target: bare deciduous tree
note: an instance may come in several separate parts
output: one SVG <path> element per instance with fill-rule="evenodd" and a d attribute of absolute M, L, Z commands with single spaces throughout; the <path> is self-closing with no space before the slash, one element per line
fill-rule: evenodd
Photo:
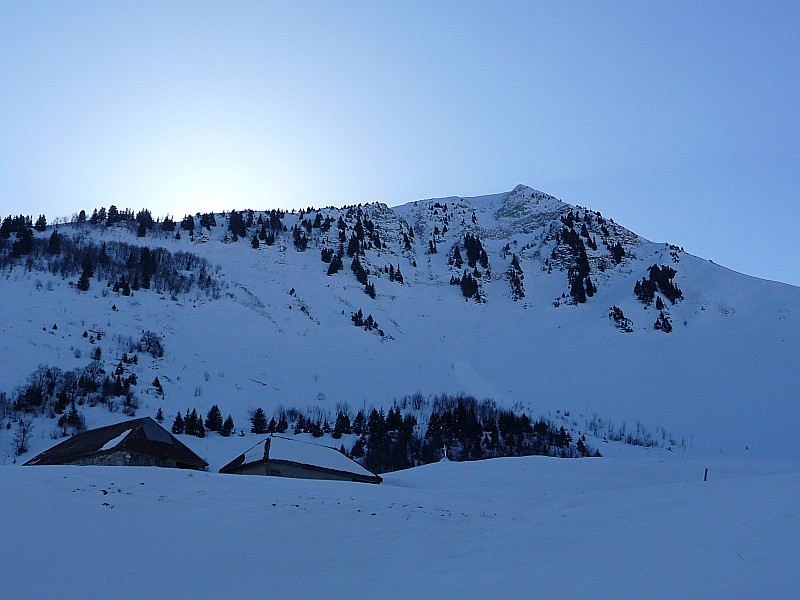
<path fill-rule="evenodd" d="M 29 447 L 29 441 L 33 428 L 33 421 L 28 418 L 21 417 L 18 421 L 12 444 L 15 451 L 15 455 L 19 456 L 28 451 Z"/>

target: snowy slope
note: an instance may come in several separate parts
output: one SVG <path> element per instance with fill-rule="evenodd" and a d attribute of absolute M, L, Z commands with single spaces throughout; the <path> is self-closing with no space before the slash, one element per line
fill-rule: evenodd
<path fill-rule="evenodd" d="M 517 598 L 539 594 L 575 597 L 744 599 L 764 596 L 793 598 L 800 583 L 796 552 L 800 534 L 796 499 L 800 491 L 800 465 L 795 461 L 688 461 L 672 460 L 612 459 L 565 460 L 533 457 L 461 463 L 442 462 L 387 475 L 383 485 L 235 476 L 150 468 L 62 467 L 1 468 L 0 475 L 0 532 L 8 543 L 0 565 L 4 594 L 17 599 L 111 597 L 260 598 L 267 594 L 285 598 Z M 709 480 L 703 483 L 704 468 L 709 468 Z"/>
<path fill-rule="evenodd" d="M 334 413 L 338 407 L 387 406 L 406 395 L 463 392 L 559 420 L 574 431 L 586 431 L 589 420 L 599 424 L 598 433 L 645 428 L 666 446 L 678 446 L 694 455 L 725 457 L 800 457 L 790 426 L 800 421 L 800 384 L 793 373 L 800 358 L 800 289 L 738 274 L 665 244 L 651 243 L 604 217 L 609 243 L 621 243 L 628 255 L 617 265 L 610 257 L 596 213 L 587 227 L 599 250 L 586 250 L 597 293 L 583 304 L 570 304 L 566 265 L 556 240 L 566 214 L 588 212 L 521 185 L 511 192 L 484 197 L 425 200 L 390 209 L 384 205 L 321 209 L 322 216 L 346 220 L 348 239 L 360 213 L 375 224 L 385 247 L 367 249 L 362 259 L 376 288 L 376 299 L 369 297 L 350 271 L 348 257 L 341 272 L 329 277 L 319 251 L 340 246 L 336 224 L 326 233 L 313 229 L 306 252 L 295 249 L 290 231 L 279 236 L 274 245 L 253 249 L 248 238 L 231 243 L 225 217 L 217 216 L 218 226 L 189 238 L 156 233 L 140 239 L 122 226 L 79 229 L 61 225 L 60 233 L 193 252 L 220 267 L 214 274 L 223 287 L 219 299 L 198 291 L 174 297 L 154 290 L 141 290 L 126 298 L 95 280 L 87 293 L 77 293 L 72 279 L 19 267 L 0 272 L 0 312 L 5 315 L 0 340 L 0 389 L 10 394 L 41 363 L 68 369 L 86 365 L 95 346 L 101 346 L 107 367 L 113 370 L 127 342 L 149 328 L 162 336 L 167 353 L 157 360 L 143 355 L 137 368 L 140 414 L 153 414 L 161 406 L 169 424 L 177 411 L 196 407 L 203 415 L 213 403 L 245 430 L 247 409 L 260 406 L 269 414 L 280 406 Z M 669 335 L 652 329 L 659 311 L 638 301 L 632 289 L 653 264 L 673 266 L 684 300 L 666 307 L 674 329 Z M 467 301 L 450 279 L 463 271 L 448 263 L 455 244 L 463 245 L 465 234 L 479 236 L 489 260 L 480 282 L 484 302 Z M 514 301 L 506 273 L 515 255 L 524 271 L 524 298 Z M 618 305 L 633 322 L 632 333 L 621 333 L 608 318 L 609 307 Z M 385 336 L 353 326 L 350 315 L 359 310 L 374 317 Z M 121 420 L 121 414 L 95 408 L 86 412 L 90 427 Z M 45 419 L 35 430 L 32 452 L 49 447 L 52 428 Z M 186 441 L 212 455 L 217 441 L 235 454 L 233 440 Z M 0 461 L 8 463 L 11 431 L 0 431 Z M 283 221 L 289 230 L 314 212 L 286 215 Z M 391 282 L 383 267 L 401 267 L 404 283 Z M 84 331 L 104 334 L 95 344 L 81 336 Z M 164 387 L 163 399 L 150 384 L 157 375 Z"/>

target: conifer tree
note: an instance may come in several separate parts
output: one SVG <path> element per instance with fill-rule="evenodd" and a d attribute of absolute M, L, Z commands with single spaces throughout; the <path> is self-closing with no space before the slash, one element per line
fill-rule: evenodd
<path fill-rule="evenodd" d="M 343 263 L 341 251 L 334 256 L 332 258 L 326 274 L 330 276 L 333 275 L 343 268 Z"/>
<path fill-rule="evenodd" d="M 355 459 L 359 459 L 363 457 L 365 453 L 366 438 L 362 435 L 354 444 L 350 454 L 351 458 Z"/>
<path fill-rule="evenodd" d="M 359 260 L 358 255 L 355 255 L 351 263 L 351 270 L 355 275 L 357 280 L 362 284 L 366 286 L 368 282 L 368 273 Z"/>
<path fill-rule="evenodd" d="M 88 291 L 90 284 L 90 280 L 93 274 L 93 270 L 91 262 L 87 257 L 84 261 L 82 273 L 76 285 L 77 288 L 82 291 Z"/>
<path fill-rule="evenodd" d="M 33 253 L 34 245 L 33 233 L 29 223 L 29 219 L 24 221 L 22 226 L 17 230 L 17 240 L 13 243 L 10 255 L 16 257 L 27 255 Z"/>
<path fill-rule="evenodd" d="M 349 417 L 342 412 L 338 412 L 332 433 L 332 437 L 335 439 L 341 438 L 343 434 L 350 434 L 352 430 Z"/>
<path fill-rule="evenodd" d="M 654 324 L 654 329 L 662 331 L 665 333 L 670 333 L 673 328 L 668 315 L 661 311 Z"/>
<path fill-rule="evenodd" d="M 618 242 L 609 248 L 610 252 L 615 263 L 620 263 L 626 255 L 625 251 L 622 245 Z M 608 230 L 603 225 L 603 231 L 604 235 L 608 236 L 609 234 Z"/>
<path fill-rule="evenodd" d="M 582 439 L 579 439 L 577 443 L 576 444 L 576 448 L 579 453 L 582 457 L 586 457 L 589 456 L 589 452 L 585 444 Z"/>
<path fill-rule="evenodd" d="M 284 414 L 281 414 L 275 429 L 276 433 L 285 433 L 288 428 L 288 423 Z"/>
<path fill-rule="evenodd" d="M 185 429 L 185 424 L 184 420 L 180 411 L 178 411 L 174 421 L 171 429 L 173 434 L 180 434 L 184 433 Z"/>
<path fill-rule="evenodd" d="M 257 408 L 252 414 L 250 418 L 251 424 L 251 433 L 259 434 L 263 434 L 267 432 L 267 428 L 268 424 L 266 418 L 265 411 L 261 408 Z"/>
<path fill-rule="evenodd" d="M 231 416 L 228 415 L 220 430 L 220 434 L 225 437 L 229 437 L 233 433 L 234 429 L 234 423 Z"/>
<path fill-rule="evenodd" d="M 460 281 L 460 286 L 464 297 L 467 298 L 477 297 L 479 293 L 479 284 L 473 276 L 465 270 L 463 276 Z"/>
<path fill-rule="evenodd" d="M 363 411 L 359 410 L 353 422 L 352 429 L 353 433 L 359 435 L 363 434 L 365 429 L 366 423 L 365 416 Z"/>
<path fill-rule="evenodd" d="M 61 250 L 61 238 L 58 233 L 58 232 L 55 228 L 49 239 L 47 249 L 47 253 L 53 255 L 59 254 Z"/>
<path fill-rule="evenodd" d="M 197 413 L 196 409 L 192 409 L 190 414 L 187 408 L 187 415 L 185 421 L 185 433 L 188 435 L 197 436 L 199 431 L 202 426 L 202 423 Z"/>
<path fill-rule="evenodd" d="M 358 239 L 354 233 L 353 233 L 348 243 L 347 250 L 346 252 L 348 257 L 352 257 L 357 255 L 360 251 L 360 243 Z"/>
<path fill-rule="evenodd" d="M 456 245 L 454 250 L 453 257 L 453 264 L 457 269 L 461 269 L 463 265 L 463 259 L 458 245 Z"/>
<path fill-rule="evenodd" d="M 65 418 L 65 424 L 76 432 L 79 432 L 85 430 L 85 418 L 77 411 L 74 399 L 71 404 L 71 407 Z"/>
<path fill-rule="evenodd" d="M 205 428 L 210 431 L 221 432 L 223 425 L 223 418 L 220 409 L 215 403 L 208 412 L 205 421 Z"/>
<path fill-rule="evenodd" d="M 585 289 L 587 297 L 592 297 L 597 291 L 596 287 L 589 276 L 587 274 L 586 279 Z"/>
<path fill-rule="evenodd" d="M 302 232 L 301 229 L 295 227 L 293 230 L 293 242 L 295 246 L 298 251 L 305 251 L 307 247 L 308 243 L 308 238 L 305 233 Z"/>

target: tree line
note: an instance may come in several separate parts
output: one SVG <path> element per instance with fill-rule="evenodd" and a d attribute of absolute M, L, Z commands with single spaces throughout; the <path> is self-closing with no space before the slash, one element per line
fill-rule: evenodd
<path fill-rule="evenodd" d="M 175 295 L 185 293 L 196 287 L 212 297 L 219 296 L 220 284 L 212 275 L 214 269 L 207 260 L 189 252 L 172 252 L 160 247 L 152 248 L 113 241 L 99 244 L 88 239 L 62 235 L 55 228 L 48 238 L 34 236 L 24 218 L 6 219 L 9 224 L 0 235 L 0 270 L 20 264 L 31 270 L 47 272 L 66 278 L 78 276 L 76 283 L 79 290 L 86 291 L 94 280 L 102 282 L 125 295 L 140 289 L 153 289 Z"/>
<path fill-rule="evenodd" d="M 341 450 L 373 472 L 381 473 L 408 468 L 442 460 L 465 461 L 499 457 L 541 455 L 566 458 L 575 457 L 600 456 L 600 452 L 587 445 L 585 435 L 575 437 L 562 426 L 558 426 L 543 418 L 532 419 L 526 414 L 498 407 L 492 400 L 477 401 L 474 397 L 462 395 L 450 396 L 445 394 L 430 400 L 407 396 L 401 403 L 395 403 L 386 411 L 382 408 L 360 409 L 353 418 L 349 410 L 338 409 L 335 416 L 324 414 L 304 414 L 296 409 L 279 408 L 269 421 L 263 408 L 254 409 L 250 414 L 251 434 L 310 434 L 317 439 L 327 435 L 336 440 L 353 435 L 355 440 L 349 450 L 343 444 Z"/>

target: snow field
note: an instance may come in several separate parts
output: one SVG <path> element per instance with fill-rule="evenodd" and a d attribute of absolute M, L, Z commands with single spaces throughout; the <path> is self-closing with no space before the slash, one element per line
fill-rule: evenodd
<path fill-rule="evenodd" d="M 0 470 L 0 535 L 6 542 L 0 572 L 6 594 L 17 599 L 166 596 L 201 598 L 237 597 L 350 598 L 513 598 L 540 594 L 628 598 L 728 598 L 793 597 L 800 582 L 796 550 L 800 537 L 796 498 L 800 492 L 800 464 L 796 461 L 700 461 L 628 459 L 567 460 L 530 457 L 463 463 L 443 462 L 388 475 L 381 486 L 139 468 L 32 467 Z M 710 480 L 702 481 L 707 466 Z"/>

